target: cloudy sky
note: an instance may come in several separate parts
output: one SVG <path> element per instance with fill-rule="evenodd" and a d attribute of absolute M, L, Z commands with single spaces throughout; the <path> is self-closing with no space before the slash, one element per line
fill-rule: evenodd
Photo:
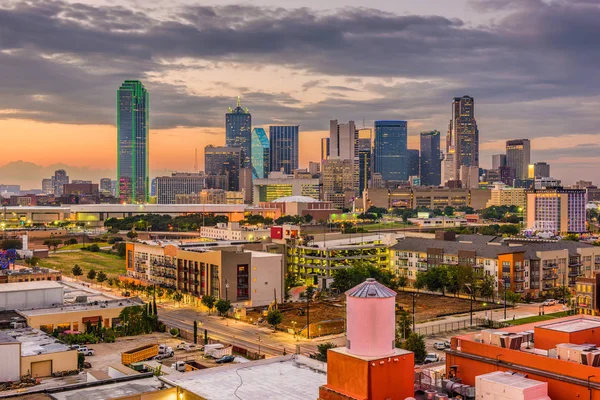
<path fill-rule="evenodd" d="M 301 131 L 300 166 L 319 158 L 318 138 L 325 137 L 329 119 L 354 120 L 369 127 L 378 119 L 405 119 L 409 121 L 409 147 L 418 148 L 418 132 L 434 128 L 446 133 L 453 96 L 474 95 L 480 132 L 482 168 L 491 165 L 491 154 L 502 152 L 506 138 L 531 138 L 533 160 L 550 162 L 552 174 L 568 183 L 585 178 L 600 184 L 598 150 L 600 59 L 600 1 L 594 0 L 261 0 L 245 1 L 140 0 L 34 1 L 0 0 L 0 132 L 3 150 L 0 165 L 0 183 L 22 183 L 25 188 L 41 186 L 40 180 L 59 165 L 68 169 L 72 178 L 114 176 L 116 167 L 115 91 L 124 79 L 141 79 L 151 93 L 151 130 L 150 159 L 152 175 L 193 170 L 195 147 L 202 166 L 204 145 L 224 143 L 224 114 L 238 94 L 253 114 L 254 125 L 299 124 Z"/>

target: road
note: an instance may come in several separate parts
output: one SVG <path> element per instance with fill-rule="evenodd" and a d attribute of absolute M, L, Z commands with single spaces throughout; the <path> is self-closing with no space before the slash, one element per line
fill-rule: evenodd
<path fill-rule="evenodd" d="M 251 325 L 231 319 L 226 319 L 213 315 L 209 316 L 190 307 L 181 308 L 163 307 L 159 311 L 159 319 L 170 326 L 192 331 L 194 319 L 199 322 L 199 337 L 202 337 L 204 328 L 209 332 L 207 336 L 258 352 L 260 346 L 260 353 L 275 356 L 282 355 L 285 348 L 286 353 L 296 353 L 296 345 L 300 346 L 300 354 L 317 353 L 317 345 L 324 342 L 331 341 L 342 346 L 346 339 L 338 337 L 332 340 L 308 340 L 304 338 L 295 338 L 289 334 L 281 332 L 273 332 L 269 327 Z"/>

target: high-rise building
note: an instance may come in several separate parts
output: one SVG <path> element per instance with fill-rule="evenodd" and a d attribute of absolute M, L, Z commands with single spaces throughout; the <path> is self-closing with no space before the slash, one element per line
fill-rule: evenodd
<path fill-rule="evenodd" d="M 236 147 L 241 149 L 241 163 L 240 167 L 250 167 L 252 162 L 251 130 L 252 122 L 251 114 L 247 108 L 242 108 L 240 98 L 238 95 L 236 108 L 229 108 L 229 112 L 226 115 L 226 147 Z"/>
<path fill-rule="evenodd" d="M 60 169 L 55 171 L 54 176 L 54 194 L 57 196 L 62 196 L 64 192 L 64 188 L 62 187 L 66 184 L 69 184 L 69 177 L 64 169 Z"/>
<path fill-rule="evenodd" d="M 100 184 L 99 188 L 101 192 L 108 195 L 112 194 L 112 182 L 111 178 L 101 178 L 100 180 Z"/>
<path fill-rule="evenodd" d="M 538 162 L 533 164 L 529 164 L 528 169 L 528 179 L 530 179 L 550 177 L 550 165 L 545 162 Z"/>
<path fill-rule="evenodd" d="M 413 176 L 417 177 L 420 176 L 420 168 L 419 161 L 420 157 L 419 150 L 413 149 L 407 149 L 407 159 L 408 173 L 408 177 Z"/>
<path fill-rule="evenodd" d="M 269 140 L 265 131 L 263 128 L 254 128 L 252 131 L 251 143 L 252 151 L 252 170 L 253 178 L 266 178 L 271 170 L 270 167 L 270 145 Z"/>
<path fill-rule="evenodd" d="M 498 169 L 500 177 L 500 181 L 511 187 L 514 186 L 514 182 L 516 177 L 515 172 L 515 171 L 512 167 L 508 166 L 502 166 L 498 168 Z"/>
<path fill-rule="evenodd" d="M 354 160 L 348 159 L 331 158 L 323 161 L 322 181 L 323 185 L 323 200 L 332 202 L 337 208 L 344 208 L 348 207 L 350 200 L 354 199 L 355 195 L 355 165 Z"/>
<path fill-rule="evenodd" d="M 308 171 L 311 175 L 315 175 L 320 174 L 321 170 L 320 168 L 321 164 L 317 162 L 309 161 L 309 164 Z"/>
<path fill-rule="evenodd" d="M 212 188 L 221 189 L 229 191 L 239 191 L 239 175 L 241 160 L 242 149 L 238 147 L 220 147 L 210 145 L 205 147 L 205 173 L 214 176 L 227 176 L 227 187 L 222 187 L 222 185 L 218 183 L 214 185 L 206 185 L 207 187 Z"/>
<path fill-rule="evenodd" d="M 53 194 L 54 192 L 54 177 L 50 178 L 44 178 L 42 181 L 42 192 L 45 194 Z"/>
<path fill-rule="evenodd" d="M 501 166 L 506 166 L 506 155 L 504 154 L 496 154 L 492 156 L 492 169 L 497 169 Z"/>
<path fill-rule="evenodd" d="M 530 163 L 530 141 L 527 139 L 517 139 L 515 140 L 508 140 L 506 143 L 506 165 L 514 169 L 516 179 L 528 179 L 528 167 Z"/>
<path fill-rule="evenodd" d="M 420 137 L 420 169 L 421 185 L 426 186 L 439 186 L 441 183 L 441 165 L 440 142 L 440 132 L 436 130 L 432 131 L 426 132 L 421 132 Z"/>
<path fill-rule="evenodd" d="M 136 80 L 126 80 L 117 91 L 117 108 L 118 162 L 117 168 L 118 194 L 120 201 L 127 203 L 146 203 L 149 199 L 150 192 L 149 169 L 149 113 L 150 109 L 149 94 L 141 82 Z"/>
<path fill-rule="evenodd" d="M 158 204 L 176 204 L 176 196 L 179 194 L 191 194 L 198 193 L 204 189 L 205 185 L 205 177 L 203 172 L 197 173 L 181 173 L 175 172 L 170 176 L 156 177 L 156 195 Z"/>
<path fill-rule="evenodd" d="M 371 150 L 371 129 L 363 129 L 359 131 L 358 147 L 359 167 L 359 187 L 358 194 L 362 195 L 363 191 L 368 188 L 368 185 L 371 178 L 372 151 Z"/>
<path fill-rule="evenodd" d="M 474 99 L 468 95 L 461 97 L 455 97 L 452 104 L 452 118 L 449 125 L 449 131 L 447 139 L 447 153 L 449 157 L 448 162 L 453 161 L 454 165 L 454 169 L 447 174 L 455 180 L 459 179 L 460 171 L 460 166 L 475 167 L 479 167 L 479 133 L 474 113 Z M 448 164 L 448 168 L 452 167 Z"/>
<path fill-rule="evenodd" d="M 383 120 L 381 121 L 375 121 L 375 133 L 373 151 L 373 172 L 382 174 L 382 180 L 391 181 L 408 181 L 407 140 L 407 122 L 402 120 Z"/>
<path fill-rule="evenodd" d="M 527 228 L 537 231 L 552 232 L 557 234 L 576 233 L 581 233 L 586 231 L 586 193 L 585 189 L 565 189 L 558 187 L 543 189 L 536 189 L 527 193 Z"/>
<path fill-rule="evenodd" d="M 321 161 L 325 160 L 329 157 L 330 151 L 330 138 L 322 138 L 321 141 Z"/>
<path fill-rule="evenodd" d="M 299 126 L 270 126 L 270 165 L 271 171 L 280 171 L 283 169 L 284 174 L 292 174 L 294 170 L 298 169 L 299 157 Z"/>
<path fill-rule="evenodd" d="M 242 203 L 248 204 L 252 203 L 253 185 L 252 172 L 251 168 L 240 168 L 239 179 L 239 187 L 238 191 L 243 193 L 242 199 Z"/>
<path fill-rule="evenodd" d="M 338 120 L 330 120 L 330 147 L 329 158 L 346 159 L 354 160 L 358 152 L 358 132 L 356 129 L 354 121 L 350 121 L 346 124 L 338 124 Z"/>

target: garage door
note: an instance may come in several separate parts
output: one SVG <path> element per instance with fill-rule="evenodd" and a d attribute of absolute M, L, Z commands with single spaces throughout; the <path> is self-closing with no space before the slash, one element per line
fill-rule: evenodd
<path fill-rule="evenodd" d="M 31 374 L 33 378 L 42 377 L 46 377 L 51 376 L 52 372 L 52 363 L 51 359 L 46 361 L 34 362 L 31 363 Z"/>

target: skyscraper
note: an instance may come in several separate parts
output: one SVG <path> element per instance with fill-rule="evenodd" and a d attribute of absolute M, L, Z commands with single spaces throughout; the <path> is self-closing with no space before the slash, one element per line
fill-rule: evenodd
<path fill-rule="evenodd" d="M 474 114 L 474 99 L 468 95 L 461 97 L 455 97 L 452 104 L 452 117 L 449 127 L 449 138 L 447 138 L 447 154 L 451 155 L 454 163 L 453 178 L 455 180 L 459 179 L 461 166 L 474 167 L 479 167 L 479 133 L 476 120 Z"/>
<path fill-rule="evenodd" d="M 69 184 L 69 177 L 64 169 L 60 169 L 55 171 L 54 178 L 53 183 L 54 181 L 54 195 L 57 196 L 62 196 L 64 192 L 64 185 Z"/>
<path fill-rule="evenodd" d="M 117 113 L 118 157 L 117 173 L 118 187 L 118 196 L 122 202 L 131 203 L 143 203 L 148 201 L 150 192 L 149 171 L 149 111 L 150 107 L 149 94 L 141 82 L 136 80 L 126 80 L 117 91 Z"/>
<path fill-rule="evenodd" d="M 242 165 L 239 167 L 250 167 L 252 160 L 251 137 L 251 128 L 252 122 L 251 115 L 248 108 L 242 108 L 240 98 L 238 95 L 236 108 L 229 108 L 229 112 L 226 115 L 226 147 L 236 147 L 241 148 Z"/>
<path fill-rule="evenodd" d="M 497 154 L 492 156 L 492 169 L 497 169 L 501 166 L 506 166 L 506 155 L 504 154 Z"/>
<path fill-rule="evenodd" d="M 109 195 L 112 193 L 112 182 L 111 178 L 101 178 L 99 188 L 102 193 Z"/>
<path fill-rule="evenodd" d="M 205 177 L 203 172 L 197 173 L 181 173 L 175 172 L 170 176 L 156 177 L 156 190 L 157 204 L 176 204 L 176 199 L 177 195 L 186 194 L 198 194 L 205 188 Z"/>
<path fill-rule="evenodd" d="M 232 191 L 239 191 L 239 178 L 242 150 L 238 147 L 218 147 L 210 145 L 205 147 L 205 172 L 207 175 L 207 182 L 206 186 L 210 188 L 217 188 Z M 222 181 L 216 177 L 226 175 L 226 187 L 220 184 L 216 184 L 212 181 L 218 182 Z"/>
<path fill-rule="evenodd" d="M 252 151 L 252 172 L 253 178 L 267 178 L 270 171 L 270 143 L 265 131 L 263 128 L 254 128 L 252 131 L 251 141 Z"/>
<path fill-rule="evenodd" d="M 533 164 L 529 164 L 528 169 L 528 179 L 543 178 L 550 177 L 550 165 L 545 162 L 537 162 Z"/>
<path fill-rule="evenodd" d="M 413 149 L 408 149 L 407 152 L 407 157 L 408 177 L 413 176 L 418 177 L 420 168 L 419 161 L 420 156 L 419 154 L 419 150 Z"/>
<path fill-rule="evenodd" d="M 358 194 L 362 195 L 363 191 L 368 187 L 368 184 L 371 178 L 371 163 L 372 159 L 371 154 L 371 140 L 370 136 L 361 138 L 359 135 L 358 143 L 358 147 L 359 151 L 358 155 L 359 159 L 359 189 Z"/>
<path fill-rule="evenodd" d="M 420 133 L 420 149 L 421 153 L 420 160 L 420 169 L 421 185 L 426 186 L 439 186 L 441 183 L 441 165 L 440 142 L 440 132 L 436 130 L 433 131 Z"/>
<path fill-rule="evenodd" d="M 321 141 L 321 161 L 325 160 L 329 157 L 330 151 L 330 138 L 322 138 Z"/>
<path fill-rule="evenodd" d="M 299 151 L 298 135 L 299 133 L 299 126 L 270 126 L 270 167 L 271 171 L 280 171 L 282 168 L 285 174 L 292 174 L 294 170 L 298 169 Z"/>
<path fill-rule="evenodd" d="M 388 181 L 408 181 L 407 144 L 407 122 L 402 120 L 385 120 L 383 121 L 375 121 L 375 134 L 373 150 L 373 162 L 374 168 L 373 172 L 382 174 L 382 179 Z"/>
<path fill-rule="evenodd" d="M 516 179 L 528 179 L 528 167 L 530 163 L 530 141 L 527 139 L 517 139 L 515 140 L 508 140 L 506 143 L 506 165 L 514 169 Z"/>

